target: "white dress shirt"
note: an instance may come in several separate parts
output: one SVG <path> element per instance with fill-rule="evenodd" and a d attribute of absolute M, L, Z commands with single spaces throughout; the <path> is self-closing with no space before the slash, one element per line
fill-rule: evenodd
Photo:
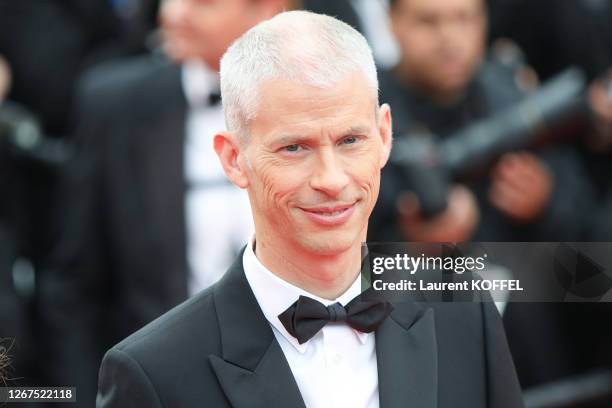
<path fill-rule="evenodd" d="M 219 92 L 219 75 L 197 61 L 184 63 L 182 70 L 183 87 L 189 106 L 187 115 L 184 151 L 184 172 L 188 187 L 185 199 L 185 210 L 187 241 L 187 258 L 190 272 L 188 279 L 188 294 L 192 295 L 216 282 L 233 262 L 241 249 L 248 241 L 254 230 L 250 206 L 247 193 L 230 183 L 225 174 L 213 147 L 213 138 L 218 131 L 226 129 L 221 104 L 212 105 L 208 102 L 210 94 Z"/>
<path fill-rule="evenodd" d="M 284 327 L 277 316 L 283 312 L 302 295 L 311 297 L 327 306 L 337 302 L 345 305 L 362 292 L 359 276 L 348 290 L 336 300 L 325 300 L 309 293 L 283 280 L 268 270 L 257 258 L 253 250 L 253 240 L 246 248 L 243 258 L 243 265 L 246 277 L 259 305 L 270 324 L 276 338 L 288 362 L 306 406 L 310 408 L 379 408 L 378 375 L 374 333 L 360 333 L 344 323 L 329 323 L 322 330 L 309 340 L 301 345 Z"/>

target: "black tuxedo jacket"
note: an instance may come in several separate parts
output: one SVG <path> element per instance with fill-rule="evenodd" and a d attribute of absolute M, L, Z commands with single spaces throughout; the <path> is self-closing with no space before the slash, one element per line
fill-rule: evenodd
<path fill-rule="evenodd" d="M 98 368 L 105 350 L 187 298 L 187 272 L 184 203 L 185 189 L 183 155 L 187 104 L 182 90 L 180 67 L 148 56 L 109 65 L 94 72 L 82 83 L 78 104 L 77 153 L 66 169 L 60 200 L 59 226 L 56 249 L 40 279 L 41 303 L 40 313 L 44 319 L 48 383 L 77 386 L 79 390 L 79 405 L 92 406 L 95 398 Z"/>
<path fill-rule="evenodd" d="M 240 257 L 218 283 L 180 305 L 132 335 L 108 351 L 101 365 L 97 404 L 99 408 L 122 407 L 181 407 L 292 408 L 304 407 L 304 403 L 283 353 L 246 280 Z M 522 406 L 521 394 L 499 317 L 493 303 L 420 304 L 409 302 L 396 304 L 395 310 L 376 332 L 380 402 L 382 408 L 419 407 L 513 408 Z"/>

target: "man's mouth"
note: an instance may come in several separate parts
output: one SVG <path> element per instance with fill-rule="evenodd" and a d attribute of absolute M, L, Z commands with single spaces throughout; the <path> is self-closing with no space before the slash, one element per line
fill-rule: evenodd
<path fill-rule="evenodd" d="M 355 207 L 356 202 L 348 204 L 339 204 L 326 206 L 308 207 L 303 207 L 301 208 L 309 217 L 313 221 L 317 223 L 330 226 L 342 224 L 348 220 L 352 214 Z"/>
<path fill-rule="evenodd" d="M 348 208 L 344 208 L 342 209 L 330 211 L 310 211 L 316 214 L 327 216 L 333 216 L 338 215 L 346 211 L 347 211 Z"/>

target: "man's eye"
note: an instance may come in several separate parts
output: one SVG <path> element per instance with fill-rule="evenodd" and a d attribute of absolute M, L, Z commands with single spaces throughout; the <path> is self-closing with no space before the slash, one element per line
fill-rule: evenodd
<path fill-rule="evenodd" d="M 300 147 L 300 145 L 298 144 L 293 144 L 291 145 L 285 146 L 283 149 L 288 152 L 295 152 L 299 151 Z"/>
<path fill-rule="evenodd" d="M 439 21 L 436 17 L 428 16 L 422 16 L 418 18 L 418 23 L 422 25 L 430 27 L 434 27 L 438 25 Z"/>
<path fill-rule="evenodd" d="M 353 144 L 357 142 L 358 138 L 355 136 L 351 136 L 343 139 L 342 142 L 344 144 Z"/>

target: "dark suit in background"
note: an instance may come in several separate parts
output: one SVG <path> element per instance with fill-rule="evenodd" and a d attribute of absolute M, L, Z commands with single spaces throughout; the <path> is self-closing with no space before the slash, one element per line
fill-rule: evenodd
<path fill-rule="evenodd" d="M 286 359 L 246 280 L 242 266 L 242 255 L 220 281 L 137 332 L 110 350 L 102 363 L 97 404 L 98 408 L 127 407 L 197 406 L 220 408 L 293 408 L 305 406 Z M 515 408 L 522 406 L 522 399 L 498 314 L 492 303 L 434 304 L 407 302 L 396 304 L 394 311 L 376 331 L 376 343 L 380 404 L 384 408 L 425 407 Z"/>
<path fill-rule="evenodd" d="M 78 79 L 83 72 L 99 63 L 143 52 L 145 48 L 145 39 L 155 22 L 156 0 L 131 0 L 122 2 L 107 0 L 30 0 L 24 1 L 0 0 L 0 53 L 9 63 L 12 73 L 12 85 L 8 98 L 23 105 L 34 114 L 41 124 L 45 135 L 66 139 L 72 128 L 70 119 Z M 40 377 L 41 360 L 47 334 L 39 325 L 37 282 L 44 280 L 42 264 L 54 242 L 50 229 L 58 184 L 57 169 L 35 163 L 20 163 L 11 170 L 8 190 L 0 179 L 1 207 L 9 203 L 18 209 L 9 213 L 10 230 L 2 244 L 2 250 L 15 250 L 6 261 L 7 270 L 1 270 L 2 289 L 12 293 L 0 295 L 3 310 L 0 314 L 0 336 L 14 337 L 17 345 L 13 348 L 15 385 L 44 385 L 47 381 Z M 27 280 L 14 293 L 11 278 L 14 256 L 21 258 Z M 118 8 L 121 3 L 132 7 L 133 14 L 128 15 Z M 0 139 L 0 150 L 9 150 L 4 133 Z M 14 300 L 12 309 L 5 303 Z M 6 215 L 1 209 L 0 219 Z M 63 332 L 57 339 L 64 338 Z"/>
<path fill-rule="evenodd" d="M 91 406 L 95 395 L 98 368 L 104 350 L 187 298 L 187 274 L 183 204 L 185 188 L 183 172 L 183 147 L 186 104 L 181 85 L 181 68 L 150 56 L 102 67 L 84 82 L 79 102 L 78 152 L 65 171 L 58 227 L 59 241 L 41 281 L 41 314 L 44 318 L 48 360 L 46 367 L 54 383 L 77 385 L 82 406 Z"/>

